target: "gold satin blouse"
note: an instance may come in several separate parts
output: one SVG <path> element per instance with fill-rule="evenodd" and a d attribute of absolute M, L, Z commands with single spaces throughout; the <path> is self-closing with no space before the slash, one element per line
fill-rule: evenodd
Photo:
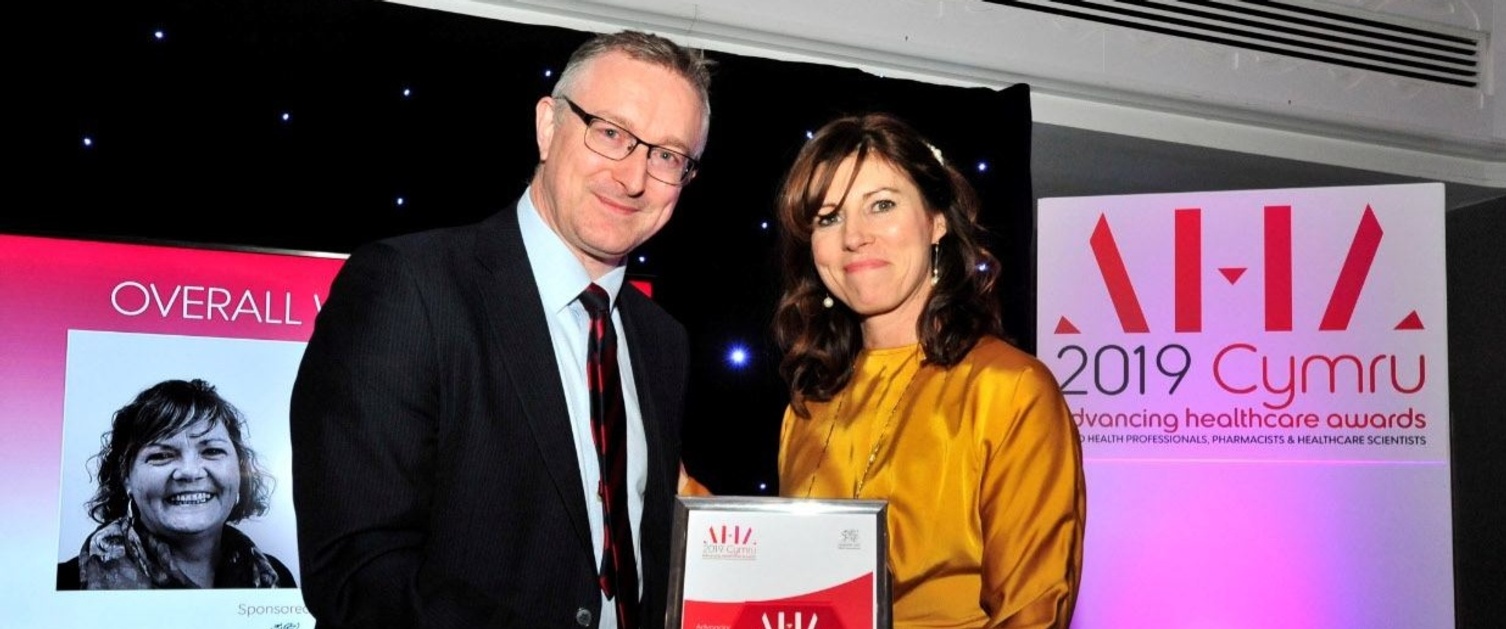
<path fill-rule="evenodd" d="M 1066 627 L 1073 611 L 1080 578 L 1086 502 L 1078 433 L 1053 375 L 1038 359 L 994 337 L 985 337 L 954 367 L 922 366 L 919 344 L 860 352 L 851 383 L 828 403 L 809 402 L 811 417 L 805 420 L 785 409 L 779 455 L 781 494 L 793 497 L 887 499 L 894 628 Z"/>

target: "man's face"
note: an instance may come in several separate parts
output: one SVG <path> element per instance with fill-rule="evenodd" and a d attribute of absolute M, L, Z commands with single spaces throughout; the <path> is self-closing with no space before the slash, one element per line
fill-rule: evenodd
<path fill-rule="evenodd" d="M 536 174 L 532 199 L 545 222 L 566 242 L 594 279 L 619 264 L 634 249 L 655 234 L 669 220 L 682 188 L 648 176 L 646 148 L 641 146 L 620 161 L 607 158 L 586 147 L 584 140 L 587 124 L 568 107 L 547 96 L 536 105 L 536 135 L 542 164 Z M 613 123 L 646 142 L 698 157 L 704 146 L 703 105 L 695 88 L 686 80 L 664 68 L 633 59 L 613 51 L 592 60 L 566 96 L 580 108 Z"/>

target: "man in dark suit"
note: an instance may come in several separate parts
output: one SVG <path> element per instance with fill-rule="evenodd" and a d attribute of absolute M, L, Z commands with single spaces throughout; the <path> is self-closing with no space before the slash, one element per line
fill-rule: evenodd
<path fill-rule="evenodd" d="M 708 60 L 659 36 L 624 31 L 595 37 L 573 54 L 552 95 L 536 104 L 536 133 L 540 163 L 519 202 L 478 224 L 402 236 L 364 246 L 351 255 L 335 281 L 300 366 L 292 397 L 293 489 L 305 602 L 321 628 L 662 628 L 689 346 L 683 327 L 647 297 L 624 284 L 626 256 L 666 224 L 705 144 L 709 123 Z M 603 476 L 591 421 L 594 384 L 588 384 L 586 349 L 593 329 L 580 296 L 593 283 L 610 296 L 625 417 L 626 495 L 633 543 L 617 544 L 603 514 Z M 638 575 L 607 579 L 605 565 L 628 552 Z"/>

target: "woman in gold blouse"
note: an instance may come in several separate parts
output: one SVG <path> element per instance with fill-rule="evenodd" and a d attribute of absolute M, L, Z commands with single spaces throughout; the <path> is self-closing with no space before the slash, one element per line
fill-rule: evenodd
<path fill-rule="evenodd" d="M 1085 489 L 1078 435 L 1055 378 L 1039 360 L 1003 340 L 994 286 L 999 264 L 983 247 L 976 193 L 962 176 L 906 122 L 883 113 L 834 119 L 807 141 L 787 175 L 778 199 L 784 285 L 775 318 L 775 337 L 784 354 L 780 367 L 792 399 L 784 415 L 779 460 L 781 494 L 793 497 L 887 499 L 894 627 L 1068 627 L 1080 578 L 1085 517 Z"/>

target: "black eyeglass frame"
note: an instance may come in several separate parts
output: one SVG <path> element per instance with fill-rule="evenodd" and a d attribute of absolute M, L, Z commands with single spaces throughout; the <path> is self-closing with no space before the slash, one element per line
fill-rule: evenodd
<path fill-rule="evenodd" d="M 583 140 L 589 136 L 590 127 L 594 122 L 599 121 L 620 131 L 632 141 L 626 153 L 620 157 L 614 157 L 592 147 L 589 142 L 584 142 L 587 148 L 601 156 L 617 161 L 627 159 L 640 145 L 646 147 L 649 152 L 657 150 L 675 154 L 685 159 L 685 167 L 678 182 L 667 181 L 653 174 L 652 170 L 646 170 L 647 174 L 657 181 L 676 186 L 682 186 L 690 182 L 696 176 L 700 164 L 699 160 L 680 151 L 663 146 L 645 142 L 635 134 L 614 122 L 586 111 L 566 96 L 559 96 L 558 99 L 564 101 L 573 113 L 577 115 L 587 127 Z"/>

